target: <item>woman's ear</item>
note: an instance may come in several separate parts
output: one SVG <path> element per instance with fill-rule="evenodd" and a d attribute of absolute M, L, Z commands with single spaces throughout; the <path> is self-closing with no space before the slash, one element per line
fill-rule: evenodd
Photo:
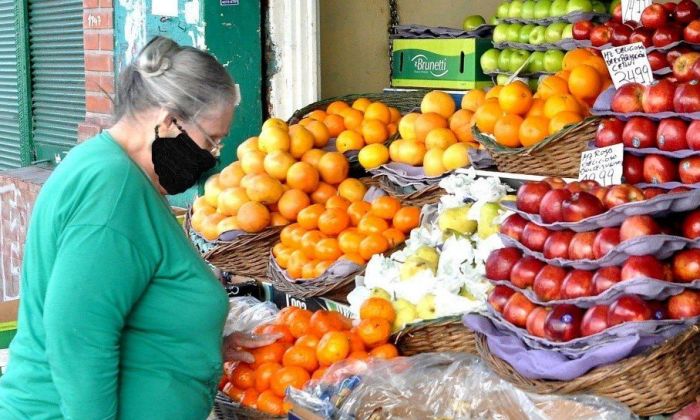
<path fill-rule="evenodd" d="M 179 130 L 176 125 L 176 120 L 175 116 L 166 110 L 162 110 L 159 115 L 158 133 L 159 137 L 175 137 L 179 134 Z"/>

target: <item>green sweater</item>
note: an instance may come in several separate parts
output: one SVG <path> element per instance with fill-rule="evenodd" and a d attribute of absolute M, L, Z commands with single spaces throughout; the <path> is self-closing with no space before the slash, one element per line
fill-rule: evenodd
<path fill-rule="evenodd" d="M 108 133 L 104 132 L 72 150 L 44 185 L 34 207 L 24 254 L 17 335 L 11 344 L 9 367 L 0 380 L 0 419 L 204 419 L 210 411 L 222 371 L 221 349 L 223 328 L 228 308 L 228 300 L 224 290 L 186 237 L 166 202 L 142 171 Z"/>

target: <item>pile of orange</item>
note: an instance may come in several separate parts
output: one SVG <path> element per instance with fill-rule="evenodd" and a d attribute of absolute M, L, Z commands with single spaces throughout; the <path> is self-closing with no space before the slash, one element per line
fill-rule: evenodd
<path fill-rule="evenodd" d="M 320 380 L 330 365 L 348 359 L 366 360 L 372 357 L 389 359 L 399 356 L 396 347 L 388 342 L 395 313 L 388 301 L 375 302 L 371 299 L 362 306 L 374 317 L 362 320 L 353 328 L 351 321 L 337 312 L 323 310 L 314 312 L 294 307 L 288 307 L 279 312 L 276 323 L 258 326 L 254 332 L 263 334 L 277 333 L 283 336 L 277 342 L 251 351 L 255 358 L 254 364 L 239 363 L 226 365 L 222 389 L 229 397 L 245 406 L 272 415 L 283 415 L 290 409 L 284 400 L 288 386 L 301 390 L 311 379 Z"/>
<path fill-rule="evenodd" d="M 568 52 L 564 58 L 562 71 L 543 79 L 538 85 L 537 92 L 533 94 L 525 83 L 518 81 L 505 85 L 492 88 L 485 96 L 485 101 L 474 113 L 474 123 L 481 132 L 492 135 L 499 144 L 508 147 L 530 147 L 568 126 L 579 122 L 589 115 L 589 111 L 598 95 L 612 84 L 604 59 L 585 49 L 577 49 Z"/>
<path fill-rule="evenodd" d="M 273 248 L 272 253 L 278 265 L 293 279 L 313 279 L 319 277 L 335 262 L 342 259 L 348 260 L 363 266 L 373 255 L 385 252 L 404 242 L 407 234 L 419 224 L 420 209 L 416 207 L 403 207 L 395 197 L 381 196 L 370 203 L 363 200 L 366 188 L 358 180 L 348 179 L 339 185 L 338 190 L 339 195 L 329 198 L 324 204 L 313 204 L 301 210 L 298 214 L 296 223 L 288 225 L 281 231 L 280 240 Z"/>
<path fill-rule="evenodd" d="M 423 98 L 421 104 L 421 112 L 412 112 L 402 117 L 398 127 L 400 138 L 392 142 L 389 147 L 381 144 L 367 146 L 360 151 L 359 158 L 360 164 L 368 170 L 390 161 L 415 166 L 422 166 L 427 176 L 439 176 L 451 170 L 466 166 L 470 163 L 467 152 L 470 147 L 478 147 L 471 134 L 471 121 L 473 112 L 468 109 L 457 109 L 453 96 L 438 90 L 427 93 Z"/>
<path fill-rule="evenodd" d="M 271 118 L 264 122 L 260 136 L 249 138 L 237 148 L 238 160 L 207 180 L 203 196 L 196 199 L 193 205 L 192 227 L 207 240 L 215 240 L 221 233 L 233 230 L 240 230 L 250 233 L 257 233 L 270 226 L 281 226 L 295 222 L 298 212 L 312 203 L 323 203 L 337 193 L 336 187 L 348 178 L 349 164 L 343 153 L 323 151 L 331 136 L 324 123 L 313 120 L 305 125 L 297 124 L 289 126 L 281 119 Z"/>

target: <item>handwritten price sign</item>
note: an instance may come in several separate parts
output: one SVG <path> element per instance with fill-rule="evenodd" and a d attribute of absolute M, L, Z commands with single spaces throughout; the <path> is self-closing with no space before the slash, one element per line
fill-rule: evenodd
<path fill-rule="evenodd" d="M 603 56 L 616 89 L 618 89 L 625 84 L 635 82 L 650 86 L 654 79 L 652 70 L 647 56 L 646 49 L 642 43 L 638 42 L 633 44 L 617 47 L 609 48 L 602 51 Z"/>
<path fill-rule="evenodd" d="M 583 152 L 581 158 L 579 176 L 579 180 L 594 180 L 603 186 L 607 186 L 621 183 L 623 172 L 623 162 L 624 148 L 623 144 L 618 144 L 610 146 L 599 148 Z"/>
<path fill-rule="evenodd" d="M 651 5 L 652 0 L 621 0 L 622 20 L 624 22 L 631 21 L 640 22 L 640 18 L 643 11 L 647 6 Z"/>

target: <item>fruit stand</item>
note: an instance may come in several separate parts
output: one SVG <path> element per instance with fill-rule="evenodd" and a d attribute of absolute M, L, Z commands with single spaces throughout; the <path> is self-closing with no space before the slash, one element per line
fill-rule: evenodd
<path fill-rule="evenodd" d="M 415 25 L 395 26 L 391 37 L 393 90 L 328 99 L 301 108 L 288 120 L 272 117 L 237 149 L 238 160 L 210 178 L 186 215 L 185 230 L 207 261 L 230 277 L 258 282 L 273 312 L 267 319 L 233 329 L 259 334 L 278 334 L 276 343 L 252 351 L 255 363 L 227 362 L 215 409 L 218 418 L 344 418 L 357 415 L 373 418 L 422 416 L 487 418 L 498 413 L 506 418 L 629 418 L 660 415 L 696 418 L 700 405 L 700 88 L 700 9 L 695 2 L 652 4 L 635 14 L 620 4 L 585 0 L 515 0 L 499 4 L 489 25 L 479 17 L 467 17 L 463 28 L 428 28 Z M 425 61 L 410 71 L 402 66 L 420 55 L 437 57 L 444 69 Z M 469 48 L 460 65 L 438 55 Z M 247 312 L 270 309 L 232 295 L 234 307 L 244 301 Z M 453 383 L 439 395 L 423 390 L 424 384 Z M 403 386 L 427 410 L 401 400 Z M 452 77 L 453 65 L 468 67 L 467 76 Z M 470 398 L 452 378 L 461 378 L 470 384 Z M 441 82 L 434 71 L 443 71 L 449 80 Z"/>

